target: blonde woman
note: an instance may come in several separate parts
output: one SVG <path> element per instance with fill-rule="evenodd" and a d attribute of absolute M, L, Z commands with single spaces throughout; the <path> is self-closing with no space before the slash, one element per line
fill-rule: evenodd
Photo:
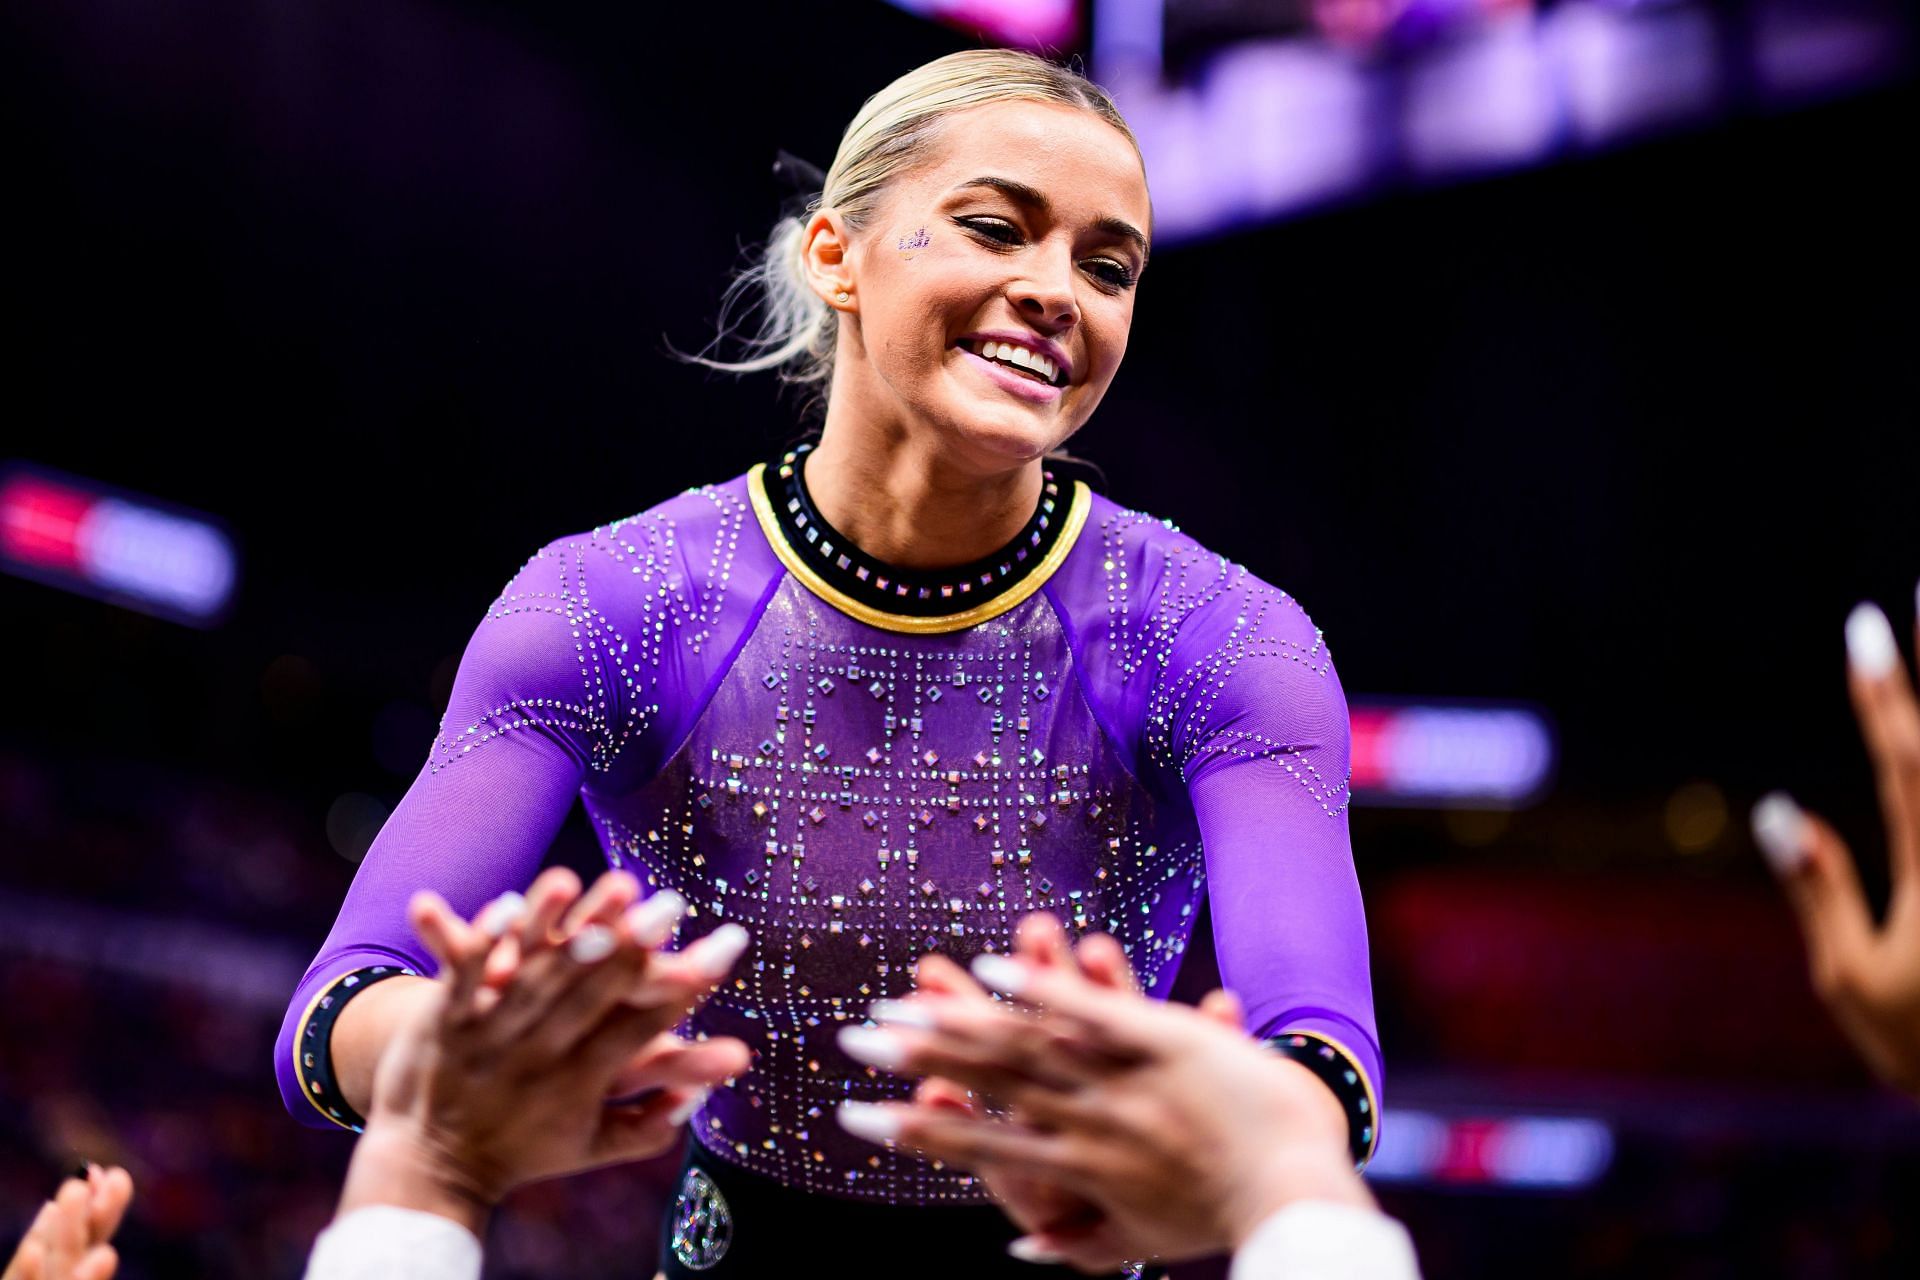
<path fill-rule="evenodd" d="M 1120 940 L 1145 990 L 1165 996 L 1207 893 L 1225 980 L 1246 1002 L 1248 1030 L 1325 1081 L 1324 1105 L 1362 1161 L 1374 1144 L 1378 1077 L 1363 916 L 1347 835 L 1347 709 L 1322 636 L 1294 600 L 1156 518 L 1119 506 L 1051 470 L 1048 458 L 1090 419 L 1123 360 L 1153 224 L 1137 143 L 1106 94 L 1079 75 L 1022 53 L 973 50 L 920 66 L 870 98 L 848 128 L 816 199 L 782 223 L 733 296 L 758 302 L 764 325 L 737 370 L 769 369 L 819 390 L 825 410 L 818 441 L 619 521 L 548 543 L 529 560 L 473 631 L 431 756 L 364 862 L 329 938 L 292 1002 L 278 1053 L 287 1105 L 313 1123 L 356 1125 L 381 1051 L 433 971 L 403 918 L 413 891 L 434 888 L 464 915 L 532 878 L 574 798 L 583 801 L 611 863 L 691 903 L 683 941 L 737 922 L 753 939 L 735 974 L 690 1021 L 693 1034 L 739 1036 L 754 1065 L 694 1114 L 686 1168 L 663 1235 L 668 1276 L 776 1274 L 816 1254 L 845 1276 L 1035 1274 L 1004 1252 L 1017 1233 L 990 1204 L 990 1191 L 1026 1220 L 1067 1221 L 1092 1209 L 1057 1189 L 874 1149 L 834 1126 L 836 1104 L 904 1096 L 886 1061 L 848 1057 L 834 1032 L 866 1021 L 871 1001 L 910 991 L 914 959 L 933 949 L 961 961 L 1011 948 L 1014 922 L 1035 909 Z M 565 928 L 532 912 L 523 928 Z"/>

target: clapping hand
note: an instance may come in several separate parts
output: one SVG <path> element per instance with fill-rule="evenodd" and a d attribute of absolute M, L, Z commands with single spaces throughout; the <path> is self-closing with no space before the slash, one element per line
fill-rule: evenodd
<path fill-rule="evenodd" d="M 1005 1205 L 1027 1235 L 1015 1244 L 1016 1254 L 1034 1261 L 1061 1260 L 1089 1271 L 1110 1269 L 1131 1258 L 1183 1259 L 1235 1248 L 1267 1217 L 1295 1199 L 1335 1200 L 1371 1208 L 1372 1202 L 1351 1167 L 1344 1116 L 1326 1088 L 1307 1069 L 1279 1056 L 1241 1031 L 1239 1002 L 1217 991 L 1197 1009 L 1153 1001 L 1123 985 L 1093 978 L 1125 963 L 1114 940 L 1098 934 L 1081 942 L 1073 963 L 1036 963 L 1026 955 L 980 957 L 973 975 L 1019 1004 L 994 1001 L 947 960 L 923 959 L 919 993 L 872 1010 L 881 1027 L 844 1031 L 841 1041 L 855 1057 L 903 1074 L 932 1076 L 948 1082 L 931 1103 L 924 1089 L 912 1104 L 842 1104 L 840 1122 L 861 1137 L 899 1144 L 968 1168 L 1015 1178 L 1030 1200 Z M 952 1106 L 952 1091 L 971 1091 L 988 1105 Z"/>
<path fill-rule="evenodd" d="M 748 941 L 740 927 L 726 924 L 676 954 L 659 951 L 685 906 L 668 892 L 637 904 L 638 884 L 625 872 L 609 872 L 584 894 L 570 871 L 545 872 L 523 897 L 509 894 L 466 923 L 435 893 L 416 894 L 409 906 L 410 920 L 441 966 L 432 997 L 411 1014 L 380 1061 L 365 1135 L 355 1153 L 340 1211 L 381 1202 L 440 1213 L 479 1231 L 488 1210 L 509 1190 L 524 1183 L 656 1155 L 668 1147 L 709 1087 L 747 1068 L 748 1049 L 734 1038 L 682 1041 L 670 1029 L 731 970 Z"/>

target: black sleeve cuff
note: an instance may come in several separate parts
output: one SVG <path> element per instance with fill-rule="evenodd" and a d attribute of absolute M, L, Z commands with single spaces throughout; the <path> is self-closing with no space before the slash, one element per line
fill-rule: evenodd
<path fill-rule="evenodd" d="M 1269 1038 L 1264 1042 L 1276 1051 L 1308 1068 L 1334 1093 L 1348 1120 L 1351 1153 L 1357 1170 L 1364 1168 L 1377 1147 L 1378 1115 L 1371 1088 L 1362 1070 L 1335 1044 L 1309 1032 L 1289 1032 Z"/>
<path fill-rule="evenodd" d="M 330 1034 L 341 1011 L 351 999 L 378 982 L 402 975 L 415 975 L 415 970 L 397 965 L 379 965 L 348 972 L 323 989 L 309 1007 L 295 1043 L 296 1071 L 304 1095 L 331 1122 L 357 1133 L 364 1130 L 365 1120 L 348 1104 L 337 1083 L 330 1052 Z"/>

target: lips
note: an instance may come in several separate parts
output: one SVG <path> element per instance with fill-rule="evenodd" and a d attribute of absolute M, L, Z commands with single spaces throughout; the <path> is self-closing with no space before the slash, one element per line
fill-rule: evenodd
<path fill-rule="evenodd" d="M 1029 374 L 985 358 L 962 345 L 957 348 L 966 363 L 1003 390 L 1019 398 L 1038 404 L 1050 404 L 1058 400 L 1063 390 Z"/>

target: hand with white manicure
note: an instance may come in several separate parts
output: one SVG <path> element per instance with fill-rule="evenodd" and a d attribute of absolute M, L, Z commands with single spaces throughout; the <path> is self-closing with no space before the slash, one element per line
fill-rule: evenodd
<path fill-rule="evenodd" d="M 681 1041 L 670 1030 L 731 970 L 749 942 L 744 930 L 728 924 L 676 953 L 657 952 L 686 908 L 678 896 L 665 892 L 635 906 L 638 884 L 625 872 L 610 872 L 583 895 L 570 872 L 538 881 L 525 897 L 510 894 L 483 909 L 469 926 L 436 893 L 418 893 L 408 907 L 411 923 L 441 966 L 428 997 L 413 1008 L 379 1061 L 366 1131 L 355 1150 L 339 1212 L 386 1204 L 440 1214 L 480 1234 L 490 1208 L 514 1186 L 658 1154 L 676 1141 L 679 1128 L 713 1085 L 746 1069 L 749 1052 L 737 1039 Z"/>
<path fill-rule="evenodd" d="M 1099 1271 L 1142 1258 L 1177 1260 L 1238 1248 L 1278 1211 L 1301 1201 L 1333 1202 L 1367 1215 L 1375 1206 L 1351 1166 L 1345 1117 L 1325 1086 L 1307 1069 L 1246 1036 L 1236 1000 L 1217 991 L 1198 1009 L 1154 1001 L 1127 987 L 1090 978 L 1124 961 L 1114 940 L 1096 934 L 1081 942 L 1079 964 L 1043 965 L 1021 958 L 985 954 L 974 961 L 973 977 L 1021 1004 L 972 998 L 948 973 L 942 956 L 922 959 L 920 995 L 869 1010 L 882 1027 L 843 1030 L 839 1041 L 856 1059 L 903 1073 L 936 1077 L 962 1096 L 969 1090 L 1007 1108 L 1005 1117 L 919 1098 L 911 1104 L 841 1104 L 837 1118 L 850 1132 L 873 1141 L 893 1142 L 963 1167 L 1018 1175 L 1034 1199 L 1023 1206 L 1002 1202 L 1027 1235 L 1014 1243 L 1014 1256 Z M 1059 927 L 1036 919 L 1023 930 Z"/>
<path fill-rule="evenodd" d="M 1815 989 L 1876 1075 L 1910 1095 L 1920 1099 L 1920 707 L 1886 615 L 1873 604 L 1860 604 L 1847 619 L 1848 687 L 1874 769 L 1889 848 L 1892 893 L 1884 922 L 1875 923 L 1848 848 L 1829 823 L 1803 810 L 1783 791 L 1763 797 L 1752 813 L 1756 843 L 1786 888 L 1805 937 Z"/>

